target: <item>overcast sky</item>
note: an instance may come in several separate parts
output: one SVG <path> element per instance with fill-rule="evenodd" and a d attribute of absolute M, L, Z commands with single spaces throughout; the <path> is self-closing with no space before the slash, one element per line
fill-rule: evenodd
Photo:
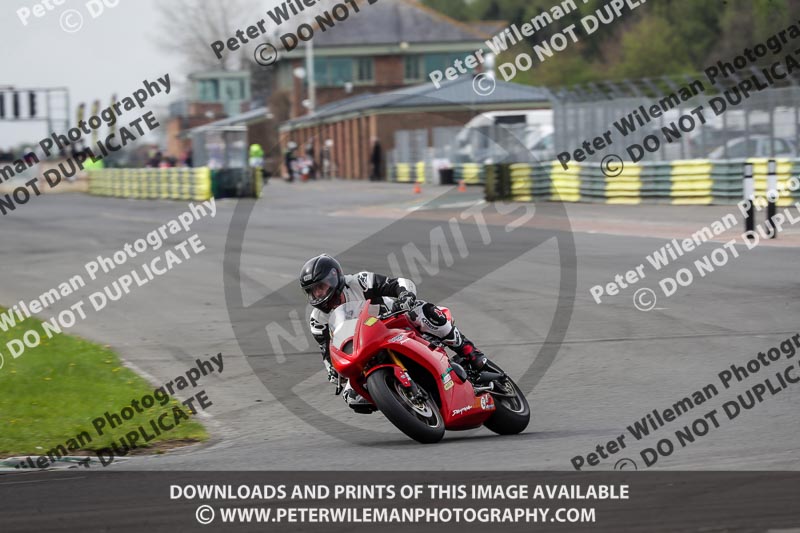
<path fill-rule="evenodd" d="M 3 42 L 0 58 L 0 86 L 33 87 L 65 86 L 69 88 L 73 117 L 75 106 L 80 102 L 91 102 L 98 98 L 107 105 L 112 93 L 123 94 L 130 92 L 146 77 L 155 77 L 177 70 L 180 65 L 180 57 L 160 53 L 150 37 L 153 33 L 152 24 L 155 14 L 153 5 L 156 0 L 120 0 L 116 7 L 107 9 L 94 20 L 88 13 L 85 0 L 68 0 L 39 19 L 31 15 L 27 25 L 23 25 L 16 11 L 24 6 L 33 9 L 33 0 L 3 0 L 0 10 L 0 38 Z M 37 141 L 48 134 L 45 122 L 24 123 L 0 121 L 0 148 L 6 149 L 22 141 Z M 84 18 L 82 29 L 73 33 L 64 32 L 60 26 L 60 14 L 68 9 L 77 9 Z M 10 113 L 10 100 L 6 99 L 6 114 Z M 37 106 L 42 110 L 45 103 L 40 101 Z M 27 109 L 27 96 L 23 105 L 23 110 Z"/>
<path fill-rule="evenodd" d="M 16 12 L 25 6 L 32 10 L 36 0 L 1 0 L 0 5 L 0 86 L 35 87 L 65 86 L 69 88 L 71 101 L 70 122 L 74 124 L 75 108 L 79 102 L 86 102 L 88 110 L 95 99 L 100 99 L 101 106 L 107 106 L 113 93 L 122 97 L 139 88 L 143 79 L 154 80 L 168 72 L 172 83 L 170 95 L 158 95 L 152 102 L 155 109 L 166 110 L 166 104 L 180 96 L 188 70 L 181 57 L 161 50 L 156 42 L 159 14 L 155 7 L 155 2 L 168 0 L 118 0 L 115 7 L 106 9 L 96 18 L 91 18 L 85 0 L 66 0 L 39 19 L 31 15 L 27 25 L 23 25 Z M 48 134 L 45 122 L 28 123 L 0 121 L 0 150 L 24 141 L 37 142 Z M 77 10 L 83 17 L 82 29 L 69 34 L 61 28 L 61 15 L 69 9 Z M 248 19 L 255 21 L 263 16 L 266 7 L 276 4 L 277 0 L 258 1 L 259 8 Z M 23 100 L 22 109 L 27 111 L 27 95 Z M 174 31 L 191 31 L 191 28 L 179 27 Z M 6 112 L 10 113 L 10 99 L 7 99 Z M 64 21 L 68 25 L 78 20 L 74 18 Z M 43 110 L 45 103 L 39 100 L 38 107 Z M 157 113 L 158 118 L 166 117 L 166 113 Z M 57 0 L 48 0 L 51 5 Z M 87 0 L 98 3 L 102 0 Z M 111 5 L 116 0 L 107 0 Z"/>

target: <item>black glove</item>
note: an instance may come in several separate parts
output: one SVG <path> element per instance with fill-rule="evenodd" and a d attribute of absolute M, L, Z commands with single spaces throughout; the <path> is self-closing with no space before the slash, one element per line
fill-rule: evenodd
<path fill-rule="evenodd" d="M 409 291 L 402 291 L 393 303 L 392 312 L 402 311 L 401 310 L 407 311 L 411 310 L 416 300 L 415 294 Z"/>
<path fill-rule="evenodd" d="M 328 373 L 328 382 L 335 384 L 335 390 L 334 394 L 338 395 L 342 392 L 343 386 L 344 381 L 338 373 L 333 367 L 329 359 L 323 359 L 324 364 Z"/>

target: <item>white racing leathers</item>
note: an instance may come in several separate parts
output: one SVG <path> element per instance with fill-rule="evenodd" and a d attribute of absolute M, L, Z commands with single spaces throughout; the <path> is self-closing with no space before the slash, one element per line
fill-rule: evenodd
<path fill-rule="evenodd" d="M 391 278 L 371 272 L 361 272 L 354 275 L 345 275 L 345 287 L 343 291 L 345 301 L 362 301 L 382 297 L 396 298 L 403 292 L 407 291 L 416 294 L 416 286 L 412 281 L 404 278 Z M 437 306 L 417 299 L 409 313 L 410 320 L 421 332 L 430 334 L 442 340 L 444 344 L 456 349 L 462 346 L 464 339 L 457 328 Z M 313 336 L 320 346 L 326 368 L 332 381 L 339 379 L 331 369 L 328 344 L 330 339 L 328 326 L 329 314 L 314 308 L 309 319 L 309 325 Z M 345 388 L 345 399 L 350 396 L 346 394 L 349 389 L 349 382 Z"/>

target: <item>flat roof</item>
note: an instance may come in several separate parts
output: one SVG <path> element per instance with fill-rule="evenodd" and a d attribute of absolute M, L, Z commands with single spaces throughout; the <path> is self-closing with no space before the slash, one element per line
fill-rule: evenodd
<path fill-rule="evenodd" d="M 551 93 L 547 88 L 530 86 L 496 80 L 496 87 L 492 93 L 484 96 L 477 94 L 473 88 L 473 76 L 464 75 L 455 80 L 442 83 L 438 90 L 431 82 L 378 94 L 361 94 L 320 107 L 312 114 L 287 121 L 280 126 L 282 130 L 333 121 L 351 114 L 359 115 L 383 112 L 397 112 L 411 108 L 454 108 L 477 109 L 507 105 L 514 108 L 533 107 L 550 107 L 553 98 Z"/>
<path fill-rule="evenodd" d="M 471 43 L 484 41 L 491 38 L 494 33 L 485 32 L 483 27 L 458 21 L 442 13 L 413 0 L 383 0 L 371 4 L 364 0 L 356 0 L 359 12 L 352 11 L 347 19 L 341 22 L 335 22 L 335 26 L 316 30 L 313 39 L 315 49 L 340 46 L 370 46 L 382 44 L 412 43 Z M 303 49 L 306 43 L 300 42 L 298 48 Z M 319 26 L 314 22 L 315 30 Z"/>
<path fill-rule="evenodd" d="M 260 107 L 255 109 L 236 115 L 198 126 L 189 129 L 185 133 L 191 133 L 217 129 L 222 129 L 233 126 L 244 125 L 264 119 L 272 118 L 268 107 Z"/>

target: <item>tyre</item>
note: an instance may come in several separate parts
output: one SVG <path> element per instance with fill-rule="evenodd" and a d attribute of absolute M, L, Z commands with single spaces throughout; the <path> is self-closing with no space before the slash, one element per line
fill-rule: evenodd
<path fill-rule="evenodd" d="M 530 408 L 525 396 L 516 384 L 509 376 L 501 380 L 494 381 L 495 390 L 492 394 L 496 408 L 495 412 L 483 425 L 490 430 L 501 435 L 509 435 L 518 434 L 527 428 L 530 420 Z M 487 370 L 503 372 L 493 363 L 489 363 Z"/>
<path fill-rule="evenodd" d="M 421 443 L 427 444 L 439 442 L 443 438 L 445 430 L 443 419 L 436 404 L 430 396 L 424 401 L 410 399 L 410 390 L 403 387 L 396 377 L 392 368 L 380 368 L 372 373 L 367 380 L 367 388 L 375 404 L 388 420 L 407 436 Z"/>

